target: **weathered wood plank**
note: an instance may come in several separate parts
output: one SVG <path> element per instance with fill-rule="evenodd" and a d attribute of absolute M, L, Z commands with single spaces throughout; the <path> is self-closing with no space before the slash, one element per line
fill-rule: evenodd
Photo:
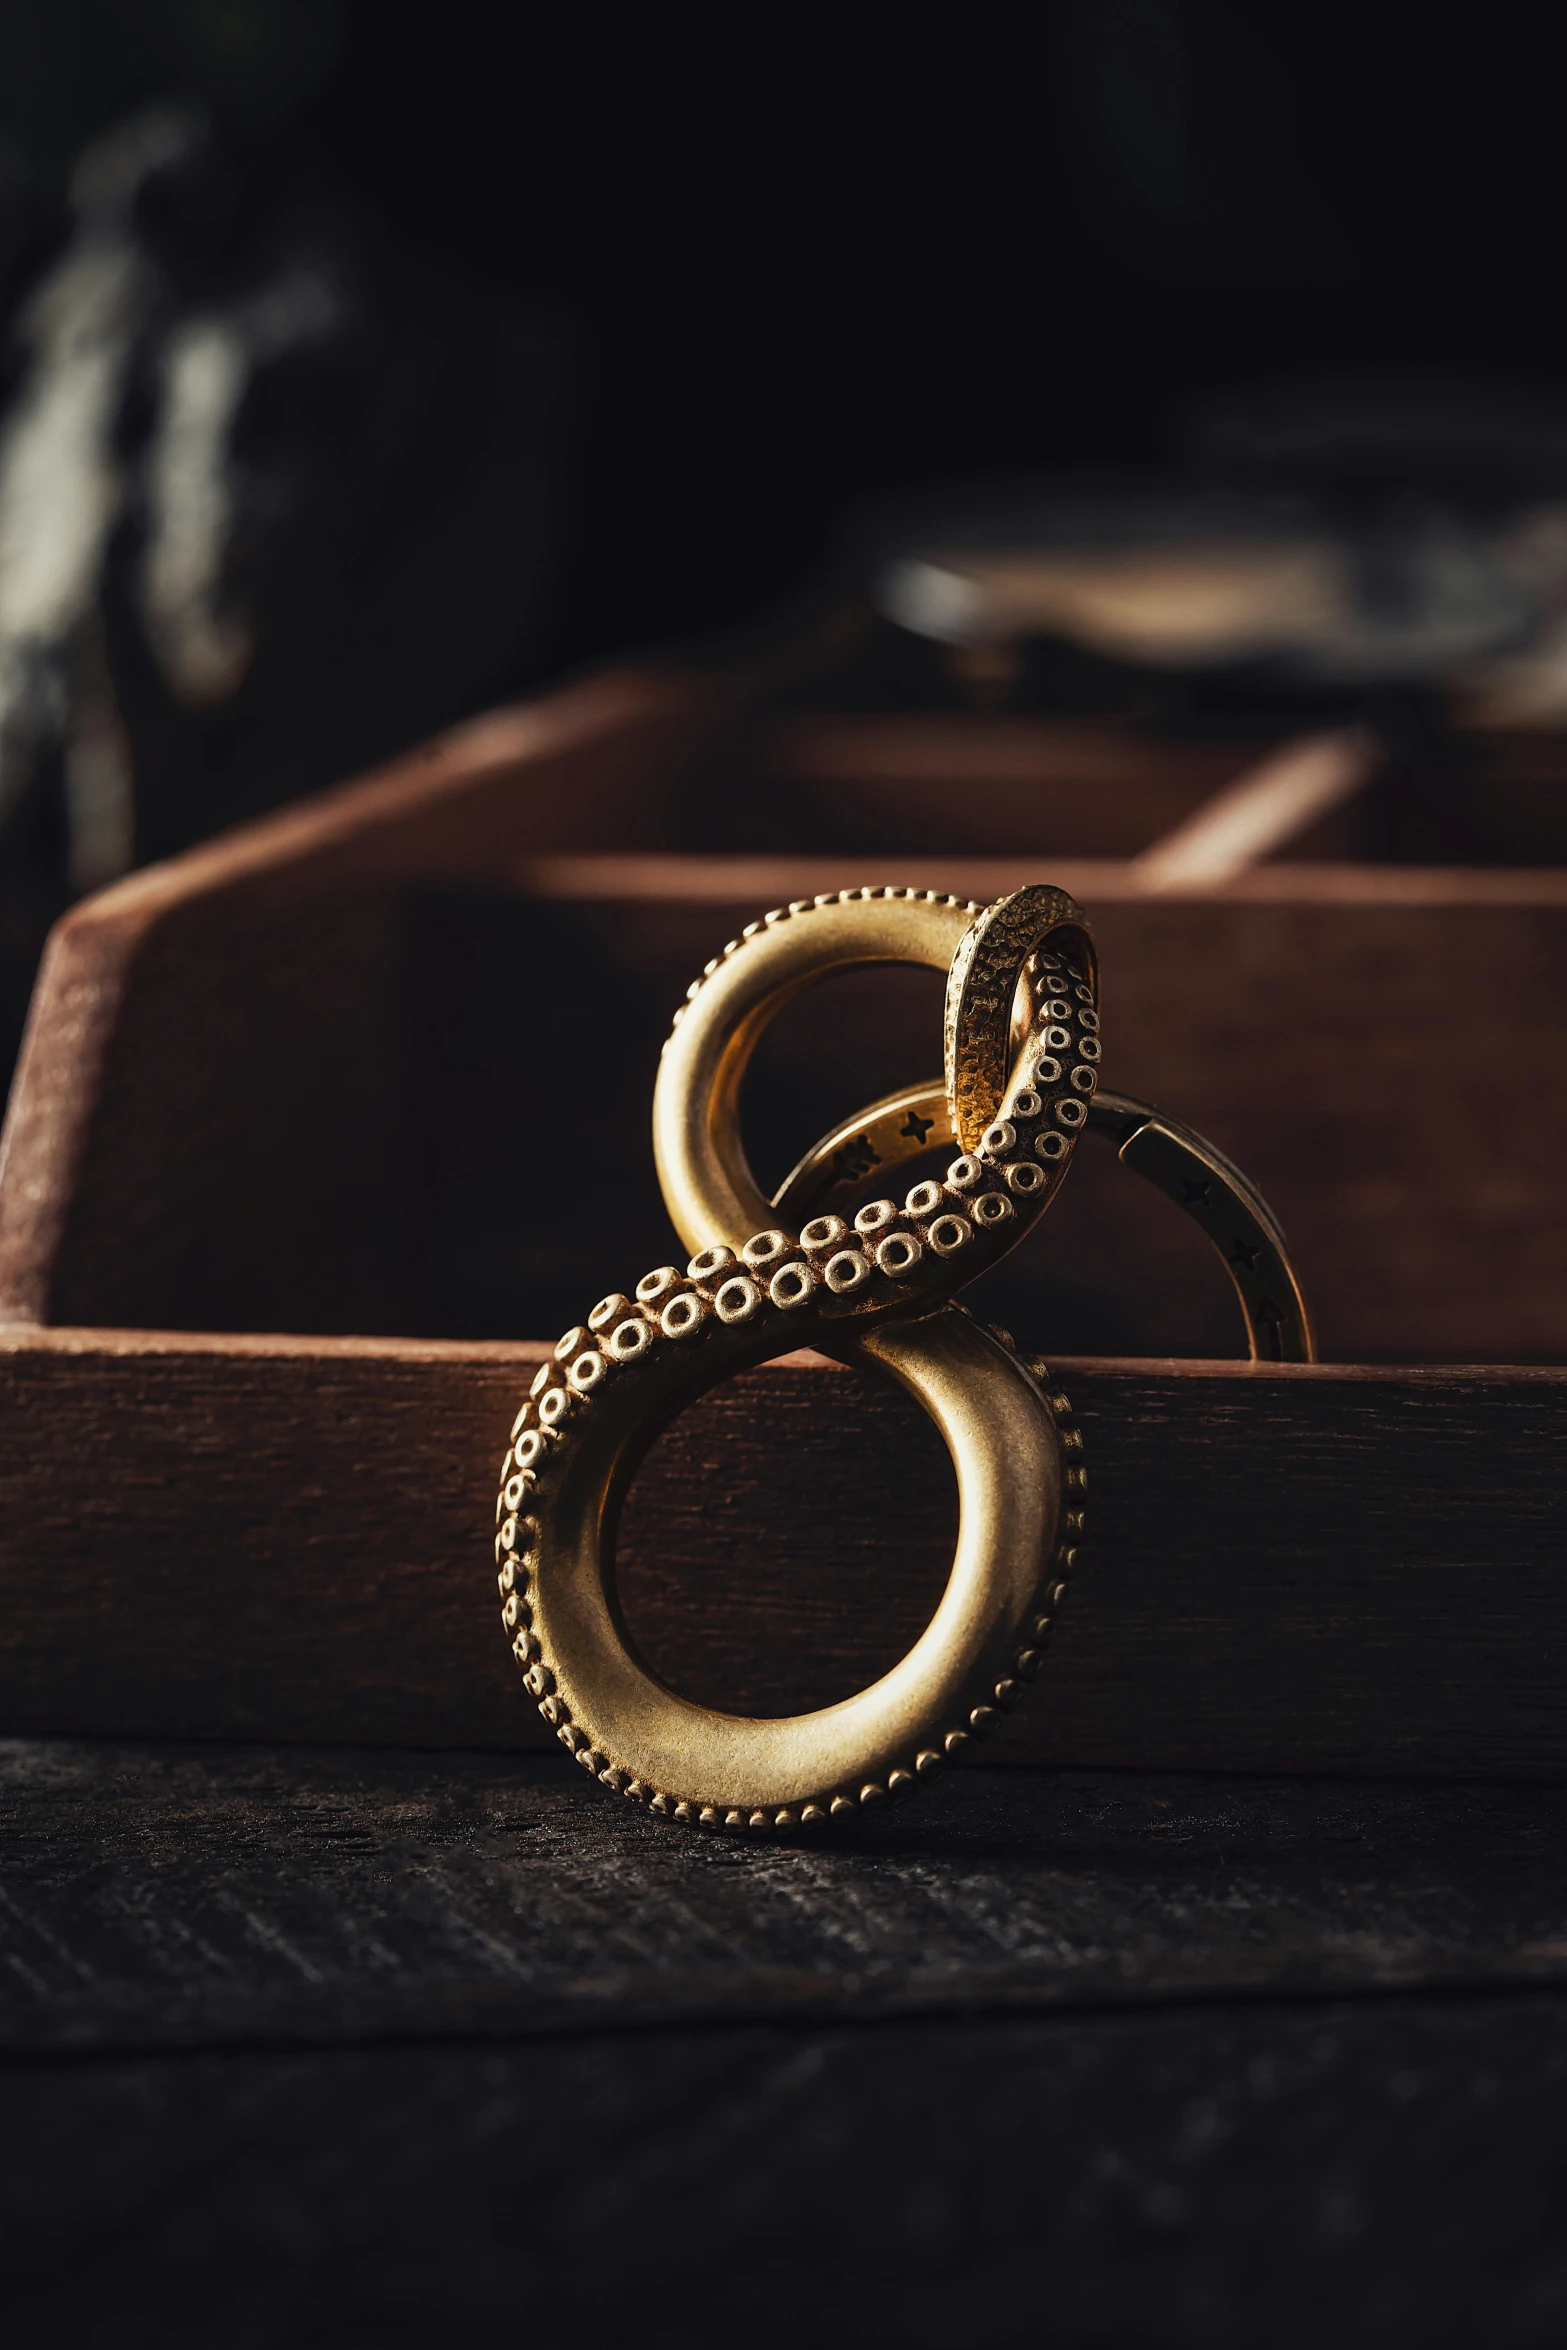
<path fill-rule="evenodd" d="M 498 1629 L 488 1544 L 495 1466 L 537 1346 L 268 1339 L 12 1329 L 0 1341 L 0 1729 L 531 1747 L 543 1740 Z M 1083 1567 L 1044 1680 L 993 1750 L 997 1759 L 1149 1767 L 1545 1776 L 1567 1773 L 1567 1373 L 1545 1370 L 1367 1370 L 1085 1361 L 1058 1364 L 1087 1432 L 1091 1512 Z M 786 1711 L 860 1686 L 908 1639 L 940 1583 L 950 1539 L 950 1477 L 930 1432 L 906 1399 L 818 1360 L 799 1357 L 751 1374 L 702 1402 L 663 1439 L 637 1482 L 624 1526 L 621 1581 L 629 1617 L 649 1657 L 677 1686 L 739 1710 Z"/>
<path fill-rule="evenodd" d="M 0 1740 L 0 2053 L 525 2033 L 758 2016 L 808 2019 L 1125 2005 L 1194 1998 L 1543 1985 L 1567 1980 L 1567 1789 L 966 1770 L 927 1801 L 818 1845 L 792 1848 L 689 1834 L 607 1798 L 560 1759 Z"/>

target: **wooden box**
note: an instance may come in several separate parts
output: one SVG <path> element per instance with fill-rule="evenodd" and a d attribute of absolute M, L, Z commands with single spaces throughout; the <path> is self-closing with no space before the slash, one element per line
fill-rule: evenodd
<path fill-rule="evenodd" d="M 1179 1113 L 1241 1162 L 1281 1213 L 1317 1314 L 1322 1364 L 1248 1366 L 1234 1307 L 1200 1237 L 1114 1161 L 1085 1152 L 1052 1216 L 972 1301 L 1048 1357 L 1084 1419 L 1092 1493 L 1086 1558 L 1044 1683 L 992 1752 L 1021 1760 L 1183 1767 L 1538 1774 L 1567 1768 L 1566 1372 L 1567 1254 L 1559 1176 L 1567 1130 L 1567 871 L 1557 864 L 1558 747 L 1517 745 L 1408 793 L 1404 819 L 1349 810 L 1303 851 L 1198 892 L 1151 891 L 1132 857 L 1234 770 L 1234 753 L 1012 720 L 811 717 L 752 674 L 647 669 L 609 675 L 463 728 L 385 770 L 126 879 L 60 924 L 41 972 L 0 1156 L 0 1729 L 538 1745 L 545 1739 L 499 1633 L 487 1545 L 495 1465 L 539 1348 L 604 1292 L 675 1252 L 653 1175 L 647 1116 L 658 1047 L 691 975 L 764 907 L 832 886 L 938 886 L 982 898 L 1045 877 L 1081 896 L 1101 942 L 1109 1082 Z M 941 1586 L 953 1514 L 945 1456 L 908 1403 L 817 1357 L 792 1357 L 709 1397 L 662 1440 L 637 1481 L 621 1542 L 622 1603 L 650 1661 L 697 1697 L 773 1712 L 846 1694 L 906 1645 Z M 850 976 L 799 1001 L 762 1047 L 747 1130 L 758 1171 L 778 1177 L 829 1120 L 939 1066 L 938 979 L 897 972 Z"/>

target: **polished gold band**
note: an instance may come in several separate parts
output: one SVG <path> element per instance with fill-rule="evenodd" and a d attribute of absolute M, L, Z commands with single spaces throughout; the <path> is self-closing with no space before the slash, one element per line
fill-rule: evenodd
<path fill-rule="evenodd" d="M 1252 1360 L 1298 1362 L 1316 1360 L 1308 1307 L 1281 1228 L 1265 1200 L 1242 1172 L 1197 1131 L 1130 1097 L 1098 1090 L 1091 1101 L 1085 1133 L 1113 1145 L 1123 1163 L 1163 1192 L 1204 1232 L 1236 1290 Z M 909 1160 L 952 1144 L 954 1137 L 946 1089 L 937 1083 L 901 1088 L 828 1132 L 804 1155 L 774 1196 L 773 1211 L 790 1225 L 850 1204 L 872 1176 L 882 1182 Z"/>

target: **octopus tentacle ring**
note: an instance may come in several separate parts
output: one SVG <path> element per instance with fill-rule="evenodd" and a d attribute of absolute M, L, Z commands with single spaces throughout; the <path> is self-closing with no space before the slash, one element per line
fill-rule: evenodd
<path fill-rule="evenodd" d="M 1048 1207 L 1093 1116 L 1099 1060 L 1097 963 L 1085 916 L 1065 893 L 1035 885 L 986 908 L 931 893 L 860 890 L 795 904 L 749 926 L 693 987 L 665 1051 L 654 1101 L 654 1140 L 666 1206 L 692 1257 L 605 1298 L 560 1342 L 514 1422 L 497 1505 L 496 1551 L 505 1625 L 534 1701 L 575 1759 L 607 1787 L 681 1822 L 754 1831 L 808 1831 L 910 1790 L 991 1729 L 1040 1671 L 1081 1528 L 1085 1470 L 1066 1398 L 955 1302 L 959 1289 L 1010 1249 Z M 748 1364 L 808 1343 L 888 1373 L 930 1411 L 955 1461 L 961 1524 L 949 1582 L 929 1626 L 898 1665 L 858 1696 L 809 1714 L 770 1720 L 728 1715 L 687 1702 L 657 1680 L 636 1655 L 614 1603 L 612 1561 L 618 1504 L 646 1448 L 686 1403 Z M 958 1146 L 944 1176 L 841 1215 L 829 1207 L 796 1224 L 793 1208 L 833 1178 L 833 1136 L 809 1153 L 773 1206 L 755 1185 L 738 1138 L 739 1085 L 758 1036 L 781 1004 L 831 970 L 878 961 L 935 963 L 948 970 L 943 1084 L 926 1125 Z M 1152 1119 L 1161 1151 L 1146 1170 L 1168 1189 L 1168 1151 L 1212 1167 L 1220 1204 L 1283 1244 L 1263 1205 L 1216 1152 L 1137 1104 L 1116 1104 L 1138 1134 Z M 1303 1309 L 1287 1335 L 1292 1351 L 1310 1350 Z"/>

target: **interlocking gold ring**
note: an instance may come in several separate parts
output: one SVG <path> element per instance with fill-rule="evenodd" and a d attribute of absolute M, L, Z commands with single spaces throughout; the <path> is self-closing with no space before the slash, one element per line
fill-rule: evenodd
<path fill-rule="evenodd" d="M 1203 1232 L 1223 1264 L 1239 1302 L 1252 1360 L 1302 1362 L 1316 1359 L 1308 1307 L 1282 1230 L 1266 1201 L 1241 1171 L 1197 1131 L 1134 1098 L 1100 1090 L 1091 1098 L 1085 1134 L 1112 1144 L 1122 1162 L 1171 1199 Z M 944 1085 L 932 1083 L 901 1088 L 830 1130 L 803 1156 L 774 1195 L 773 1210 L 784 1222 L 793 1223 L 847 1205 L 872 1175 L 883 1182 L 908 1160 L 951 1144 L 953 1131 Z"/>
<path fill-rule="evenodd" d="M 968 1150 L 997 1113 L 1011 1003 L 992 982 L 989 957 L 972 964 L 975 906 L 950 898 L 868 889 L 813 903 L 829 917 L 780 931 L 781 913 L 749 927 L 742 939 L 762 938 L 765 952 L 740 954 L 737 941 L 709 965 L 664 1052 L 654 1106 L 654 1140 L 661 1185 L 675 1227 L 689 1247 L 709 1246 L 773 1214 L 790 1226 L 849 1205 L 873 1174 L 879 1184 L 908 1160 L 954 1142 Z M 804 988 L 837 972 L 877 962 L 897 962 L 947 970 L 946 1081 L 901 1088 L 842 1123 L 807 1150 L 769 1203 L 745 1161 L 738 1108 L 746 1068 L 766 1023 Z M 1097 1090 L 1091 1074 L 1099 1059 L 1097 1018 L 1077 1049 L 1091 1067 L 1077 1071 L 1087 1105 L 1082 1130 L 1112 1143 L 1123 1163 L 1163 1192 L 1199 1226 L 1223 1262 L 1241 1308 L 1252 1359 L 1299 1362 L 1315 1360 L 1309 1310 L 1281 1228 L 1268 1205 L 1240 1169 L 1199 1133 L 1142 1101 Z M 972 1007 L 959 1044 L 958 1006 Z"/>
<path fill-rule="evenodd" d="M 604 1784 L 675 1819 L 757 1830 L 811 1828 L 911 1788 L 996 1721 L 1038 1670 L 1081 1517 L 1081 1442 L 1064 1408 L 1004 1344 L 950 1303 L 958 1288 L 999 1259 L 1053 1198 L 1087 1118 L 1096 1079 L 1096 966 L 1084 916 L 1065 894 L 1036 886 L 985 910 L 926 892 L 857 892 L 796 904 L 749 928 L 699 980 L 666 1052 L 655 1102 L 655 1134 L 667 1204 L 694 1256 L 602 1301 L 558 1346 L 515 1421 L 496 1512 L 503 1616 L 532 1696 L 574 1757 Z M 894 1670 L 851 1700 L 801 1716 L 762 1721 L 695 1706 L 664 1687 L 636 1657 L 615 1604 L 610 1571 L 618 1503 L 644 1450 L 680 1408 L 736 1370 L 804 1342 L 874 1361 L 917 1396 L 944 1434 L 957 1470 L 961 1527 L 949 1585 L 926 1632 Z M 744 1062 L 768 1016 L 824 970 L 849 962 L 929 960 L 944 947 L 950 970 L 945 1034 L 950 1118 L 965 1148 L 944 1179 L 862 1207 L 854 1218 L 815 1217 L 796 1236 L 776 1223 L 744 1164 L 733 1119 Z"/>

